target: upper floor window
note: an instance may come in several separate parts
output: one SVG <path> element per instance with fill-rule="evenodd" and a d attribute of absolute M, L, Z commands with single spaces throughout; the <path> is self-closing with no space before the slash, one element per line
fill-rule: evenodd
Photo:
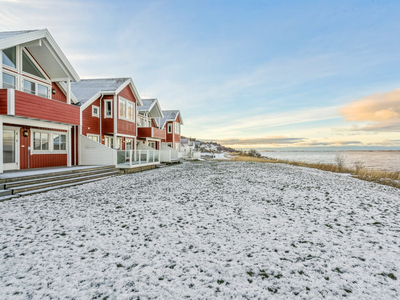
<path fill-rule="evenodd" d="M 168 133 L 172 133 L 172 124 L 170 123 L 166 126 L 168 126 Z"/>
<path fill-rule="evenodd" d="M 112 118 L 112 100 L 105 100 L 105 115 L 106 119 L 107 117 Z"/>
<path fill-rule="evenodd" d="M 122 119 L 133 121 L 135 120 L 135 105 L 133 102 L 120 98 L 119 101 L 119 117 Z"/>
<path fill-rule="evenodd" d="M 2 51 L 2 60 L 4 65 L 14 68 L 16 68 L 16 47 L 11 47 L 13 48 L 9 48 Z"/>
<path fill-rule="evenodd" d="M 11 74 L 2 73 L 3 79 L 3 88 L 10 88 L 15 89 L 15 76 L 9 75 Z"/>
<path fill-rule="evenodd" d="M 49 92 L 48 87 L 38 84 L 37 83 L 38 91 L 38 96 L 48 98 L 48 96 Z"/>
<path fill-rule="evenodd" d="M 180 124 L 176 122 L 175 125 L 175 134 L 180 134 Z"/>
<path fill-rule="evenodd" d="M 33 75 L 40 78 L 45 79 L 45 78 L 38 68 L 32 61 L 24 51 L 22 51 L 22 71 Z"/>
<path fill-rule="evenodd" d="M 100 110 L 98 106 L 94 106 L 93 104 L 92 109 L 92 116 L 95 117 L 99 117 L 100 115 Z"/>
<path fill-rule="evenodd" d="M 36 85 L 35 83 L 24 79 L 23 82 L 23 88 L 24 92 L 29 93 L 35 95 L 36 93 Z"/>

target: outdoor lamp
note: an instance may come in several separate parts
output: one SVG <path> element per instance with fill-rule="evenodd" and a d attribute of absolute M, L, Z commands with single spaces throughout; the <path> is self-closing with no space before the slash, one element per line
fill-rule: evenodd
<path fill-rule="evenodd" d="M 28 137 L 28 131 L 26 130 L 23 131 L 23 136 L 26 137 Z"/>

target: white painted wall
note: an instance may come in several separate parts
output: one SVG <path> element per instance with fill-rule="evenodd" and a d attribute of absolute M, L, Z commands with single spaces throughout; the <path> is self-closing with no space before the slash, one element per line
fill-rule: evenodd
<path fill-rule="evenodd" d="M 80 165 L 117 165 L 117 151 L 86 137 L 87 136 L 79 135 L 79 146 L 80 150 L 78 155 L 79 157 Z"/>

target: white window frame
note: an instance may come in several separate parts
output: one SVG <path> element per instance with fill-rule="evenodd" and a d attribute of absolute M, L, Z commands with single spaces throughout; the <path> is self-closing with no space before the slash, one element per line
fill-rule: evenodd
<path fill-rule="evenodd" d="M 92 117 L 95 117 L 100 118 L 100 107 L 98 106 L 92 105 Z M 95 109 L 97 109 L 97 113 L 95 113 Z"/>
<path fill-rule="evenodd" d="M 168 123 L 167 126 L 167 133 L 173 133 L 172 128 L 173 128 L 172 123 Z"/>
<path fill-rule="evenodd" d="M 23 84 L 23 80 L 29 81 L 35 84 L 35 94 L 28 93 L 34 95 L 47 99 L 52 99 L 52 84 L 51 80 L 38 64 L 29 52 L 25 50 L 25 48 L 17 44 L 16 49 L 16 68 L 11 67 L 4 64 L 2 64 L 2 72 L 11 75 L 15 77 L 15 89 L 24 92 Z M 45 78 L 41 78 L 29 73 L 22 71 L 23 66 L 22 65 L 22 55 L 23 51 L 25 53 L 34 65 L 38 68 L 41 73 Z M 48 88 L 48 94 L 47 98 L 38 95 L 38 84 L 39 84 Z"/>
<path fill-rule="evenodd" d="M 46 130 L 34 129 L 30 129 L 30 137 L 31 153 L 32 155 L 37 154 L 67 154 L 68 150 L 67 150 L 69 146 L 68 133 L 63 131 L 54 131 Z M 45 133 L 49 134 L 49 149 L 47 150 L 35 150 L 34 147 L 34 134 L 35 132 L 40 133 Z M 66 135 L 66 150 L 54 150 L 54 143 L 53 138 L 54 140 L 54 135 Z"/>
<path fill-rule="evenodd" d="M 175 134 L 180 134 L 180 123 L 176 122 L 174 123 L 175 125 L 175 131 L 174 129 Z"/>
<path fill-rule="evenodd" d="M 13 72 L 8 71 L 8 70 L 3 68 L 1 75 L 2 77 L 4 72 L 6 74 L 12 76 L 13 76 L 15 80 L 15 85 L 14 89 L 17 89 L 18 85 L 18 74 L 17 74 Z M 0 87 L 0 88 L 4 88 L 2 87 Z M 4 85 L 4 82 L 3 83 Z"/>
<path fill-rule="evenodd" d="M 114 149 L 115 143 L 114 138 L 115 137 L 111 136 L 106 135 L 104 138 L 104 145 L 110 148 Z M 108 145 L 107 144 L 107 139 L 111 139 L 109 140 L 113 142 L 112 143 L 113 147 L 111 147 Z"/>
<path fill-rule="evenodd" d="M 110 99 L 105 99 L 104 102 L 104 118 L 113 118 L 113 108 L 112 101 L 114 100 Z M 110 107 L 111 105 L 111 110 L 110 115 L 107 115 L 107 103 L 109 102 L 111 103 Z"/>
<path fill-rule="evenodd" d="M 121 97 L 119 97 L 118 106 L 118 115 L 119 119 L 125 120 L 131 122 L 135 122 L 136 118 L 136 104 L 133 102 Z M 132 105 L 133 107 L 133 119 L 129 119 L 128 116 L 128 105 Z M 125 116 L 121 116 L 121 111 L 120 107 L 122 102 L 125 102 Z"/>
<path fill-rule="evenodd" d="M 91 134 L 87 134 L 87 137 L 93 140 L 95 140 L 91 138 L 93 137 L 96 137 L 97 138 L 97 142 L 100 143 L 100 135 Z"/>

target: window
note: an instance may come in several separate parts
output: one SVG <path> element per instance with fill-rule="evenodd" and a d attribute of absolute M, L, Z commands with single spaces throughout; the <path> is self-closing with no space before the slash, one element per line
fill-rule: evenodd
<path fill-rule="evenodd" d="M 126 116 L 126 101 L 120 99 L 119 102 L 119 114 L 120 118 L 125 118 Z"/>
<path fill-rule="evenodd" d="M 64 134 L 53 134 L 53 150 L 56 151 L 66 150 L 66 135 Z"/>
<path fill-rule="evenodd" d="M 16 47 L 11 47 L 13 48 L 10 48 L 3 50 L 2 54 L 3 64 L 10 67 L 15 68 L 16 68 Z"/>
<path fill-rule="evenodd" d="M 95 117 L 99 117 L 100 115 L 99 111 L 100 111 L 99 107 L 98 106 L 94 106 L 93 104 L 92 109 L 92 116 Z"/>
<path fill-rule="evenodd" d="M 48 87 L 38 84 L 37 87 L 38 85 L 38 96 L 48 98 Z"/>
<path fill-rule="evenodd" d="M 168 148 L 169 147 L 172 147 L 172 143 L 167 143 Z"/>
<path fill-rule="evenodd" d="M 175 123 L 175 134 L 180 134 L 180 124 L 176 122 Z"/>
<path fill-rule="evenodd" d="M 127 100 L 125 100 L 121 98 L 119 98 L 119 117 L 122 119 L 130 120 L 131 121 L 135 121 L 135 105 L 134 103 Z"/>
<path fill-rule="evenodd" d="M 15 89 L 15 76 L 10 75 L 5 73 L 2 73 L 3 79 L 3 88 L 11 88 Z"/>
<path fill-rule="evenodd" d="M 156 143 L 154 142 L 148 142 L 148 146 L 154 149 L 156 148 Z"/>
<path fill-rule="evenodd" d="M 29 93 L 35 95 L 36 93 L 36 84 L 33 82 L 27 80 L 23 80 L 23 91 L 27 93 Z"/>
<path fill-rule="evenodd" d="M 168 126 L 168 133 L 172 133 L 172 124 L 170 123 L 166 126 Z"/>
<path fill-rule="evenodd" d="M 45 78 L 36 66 L 31 60 L 28 56 L 23 50 L 22 53 L 22 68 L 23 72 L 26 72 L 32 75 L 36 76 L 40 78 L 45 79 Z"/>
<path fill-rule="evenodd" d="M 34 150 L 49 150 L 49 133 L 38 132 L 34 132 Z"/>
<path fill-rule="evenodd" d="M 113 137 L 107 136 L 105 138 L 105 144 L 107 147 L 114 148 L 114 141 Z"/>
<path fill-rule="evenodd" d="M 97 142 L 99 142 L 99 136 L 97 135 L 92 135 L 88 134 L 87 137 Z"/>
<path fill-rule="evenodd" d="M 105 117 L 108 118 L 112 118 L 112 100 L 105 100 Z"/>

